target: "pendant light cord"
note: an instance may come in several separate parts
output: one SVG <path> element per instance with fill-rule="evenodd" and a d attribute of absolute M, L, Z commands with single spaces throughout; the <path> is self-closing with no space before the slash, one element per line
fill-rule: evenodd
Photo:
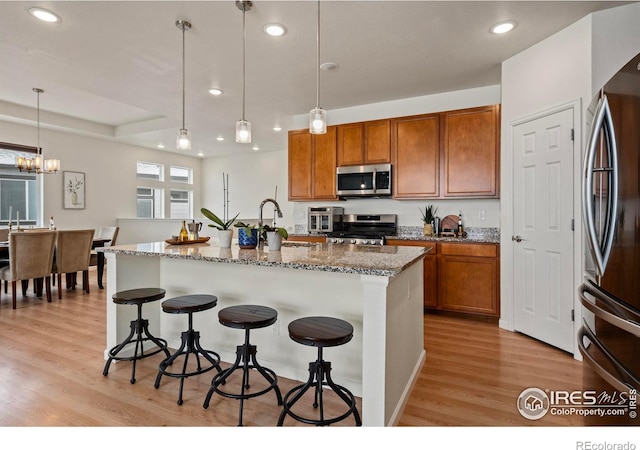
<path fill-rule="evenodd" d="M 37 97 L 37 154 L 41 154 L 40 143 L 40 99 L 39 101 L 41 89 L 36 89 Z"/>
<path fill-rule="evenodd" d="M 185 129 L 185 27 L 184 23 L 181 28 L 182 28 L 182 129 Z"/>
<path fill-rule="evenodd" d="M 246 78 L 246 34 L 245 17 L 247 4 L 243 4 L 243 63 L 243 73 L 242 102 L 242 121 L 245 121 L 245 100 Z"/>
<path fill-rule="evenodd" d="M 320 0 L 317 0 L 317 33 L 316 37 L 317 43 L 317 73 L 316 94 L 316 108 L 318 109 L 320 106 L 320 46 Z"/>

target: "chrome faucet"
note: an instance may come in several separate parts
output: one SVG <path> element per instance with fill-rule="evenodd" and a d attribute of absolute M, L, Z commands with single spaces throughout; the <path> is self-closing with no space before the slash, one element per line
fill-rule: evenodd
<path fill-rule="evenodd" d="M 266 198 L 268 199 L 263 200 L 260 205 L 259 208 L 259 218 L 258 225 L 260 228 L 263 224 L 263 208 L 266 203 L 273 203 L 276 209 L 277 214 L 279 218 L 283 217 L 280 207 L 276 200 L 271 198 Z M 274 219 L 274 226 L 275 224 L 275 217 Z"/>

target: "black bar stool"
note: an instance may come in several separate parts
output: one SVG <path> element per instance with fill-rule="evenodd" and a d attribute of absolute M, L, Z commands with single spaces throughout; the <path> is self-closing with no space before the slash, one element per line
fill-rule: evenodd
<path fill-rule="evenodd" d="M 211 350 L 204 350 L 199 341 L 201 334 L 193 329 L 193 313 L 210 309 L 216 306 L 218 297 L 212 295 L 198 294 L 175 297 L 167 300 L 162 303 L 163 312 L 174 314 L 188 314 L 188 329 L 181 333 L 181 344 L 178 350 L 160 363 L 158 372 L 154 387 L 158 389 L 163 375 L 180 379 L 179 394 L 177 404 L 182 405 L 183 401 L 182 397 L 184 380 L 189 377 L 207 372 L 215 368 L 219 372 L 221 372 L 219 355 Z M 184 355 L 181 372 L 170 372 L 166 369 L 173 364 L 175 360 Z M 197 369 L 187 372 L 188 361 L 191 354 L 195 356 L 197 364 Z M 203 367 L 201 362 L 201 356 L 211 364 Z"/>
<path fill-rule="evenodd" d="M 205 409 L 209 406 L 210 400 L 214 392 L 226 397 L 240 400 L 239 421 L 238 426 L 242 426 L 244 400 L 262 395 L 272 390 L 276 393 L 278 405 L 282 405 L 282 396 L 277 383 L 277 376 L 273 371 L 260 365 L 256 359 L 256 346 L 249 343 L 250 330 L 267 327 L 275 323 L 277 319 L 277 310 L 268 307 L 255 305 L 239 305 L 225 308 L 219 311 L 219 322 L 227 327 L 245 330 L 245 340 L 243 345 L 237 346 L 236 359 L 232 366 L 215 375 L 212 380 L 211 385 L 203 405 Z M 220 385 L 224 384 L 233 372 L 242 368 L 242 382 L 239 394 L 221 390 Z M 247 393 L 246 389 L 250 389 L 249 377 L 251 369 L 254 369 L 266 379 L 269 385 L 260 391 Z"/>
<path fill-rule="evenodd" d="M 103 371 L 103 375 L 107 376 L 112 361 L 132 361 L 132 373 L 130 381 L 132 385 L 135 383 L 136 361 L 163 352 L 169 357 L 169 353 L 166 340 L 154 337 L 148 330 L 148 320 L 142 318 L 142 304 L 163 299 L 166 293 L 164 289 L 158 288 L 140 288 L 118 292 L 112 296 L 114 303 L 118 304 L 133 305 L 137 305 L 137 319 L 130 322 L 130 333 L 126 339 L 121 343 L 113 347 L 108 353 L 108 358 Z M 118 356 L 118 354 L 128 346 L 135 343 L 135 348 L 132 356 Z M 145 354 L 144 343 L 149 341 L 153 343 L 158 347 L 154 350 Z"/>
<path fill-rule="evenodd" d="M 334 383 L 331 377 L 331 363 L 323 360 L 323 348 L 342 345 L 350 341 L 353 336 L 353 328 L 351 324 L 343 320 L 329 317 L 305 317 L 291 322 L 288 327 L 290 339 L 301 344 L 318 348 L 318 356 L 316 361 L 309 363 L 309 378 L 307 382 L 293 388 L 285 395 L 283 409 L 279 417 L 277 426 L 282 426 L 284 420 L 287 415 L 301 422 L 318 426 L 330 425 L 344 419 L 353 414 L 357 427 L 362 425 L 361 419 L 357 409 L 356 401 L 354 395 L 344 387 Z M 323 399 L 323 386 L 328 386 L 347 404 L 348 410 L 343 414 L 330 418 L 325 418 Z M 302 417 L 291 410 L 293 406 L 311 387 L 315 388 L 313 408 L 319 408 L 319 419 Z"/>

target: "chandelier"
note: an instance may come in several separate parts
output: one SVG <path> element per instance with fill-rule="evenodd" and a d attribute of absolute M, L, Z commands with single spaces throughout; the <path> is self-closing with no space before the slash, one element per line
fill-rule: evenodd
<path fill-rule="evenodd" d="M 20 156 L 16 158 L 16 166 L 20 172 L 24 172 L 40 174 L 41 173 L 49 174 L 56 173 L 60 168 L 60 160 L 55 159 L 43 160 L 41 153 L 40 140 L 40 94 L 44 92 L 42 89 L 37 88 L 33 88 L 33 90 L 37 95 L 37 139 L 36 156 L 30 157 Z"/>

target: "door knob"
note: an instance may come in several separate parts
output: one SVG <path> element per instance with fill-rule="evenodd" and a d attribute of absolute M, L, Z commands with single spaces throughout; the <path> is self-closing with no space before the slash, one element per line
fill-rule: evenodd
<path fill-rule="evenodd" d="M 512 236 L 512 241 L 519 242 L 523 241 L 524 240 L 521 236 L 517 235 L 516 236 Z"/>

